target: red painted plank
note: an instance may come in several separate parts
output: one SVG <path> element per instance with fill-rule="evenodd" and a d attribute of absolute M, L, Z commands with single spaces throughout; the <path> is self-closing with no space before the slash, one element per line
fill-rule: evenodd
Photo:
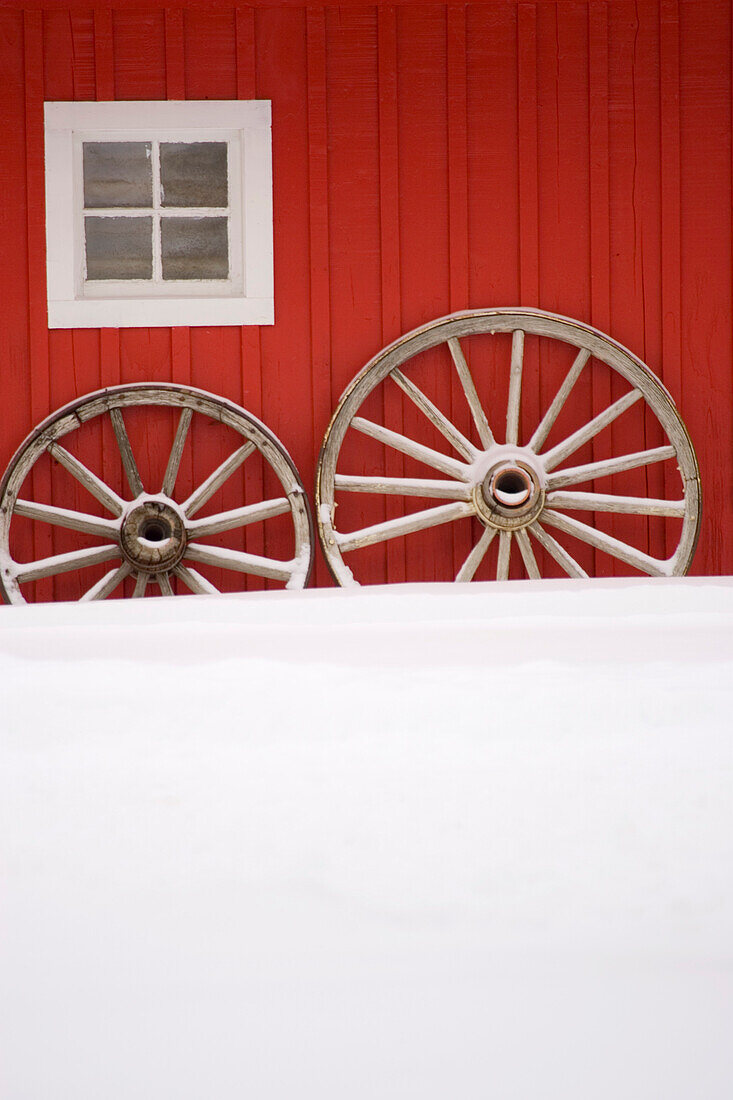
<path fill-rule="evenodd" d="M 127 100 L 154 100 L 166 98 L 166 13 L 156 10 L 137 12 L 117 8 L 113 13 L 114 34 L 115 98 Z"/>
<path fill-rule="evenodd" d="M 705 3 L 680 5 L 681 236 L 683 376 L 680 406 L 700 459 L 704 504 L 702 533 L 693 571 L 697 573 L 730 572 L 733 523 L 730 456 L 733 452 L 733 426 L 731 414 L 731 241 L 731 6 Z"/>
<path fill-rule="evenodd" d="M 95 91 L 97 101 L 107 101 L 115 99 L 113 24 L 111 9 L 99 9 L 94 12 Z M 120 363 L 119 329 L 100 329 L 98 349 L 100 380 L 102 385 L 113 385 L 121 382 Z M 102 444 L 102 459 L 101 470 L 103 479 L 118 491 L 122 490 L 122 474 L 116 443 L 109 423 L 104 422 L 100 429 Z"/>
<path fill-rule="evenodd" d="M 237 97 L 237 81 L 236 20 L 233 8 L 220 9 L 189 10 L 185 12 L 183 46 L 185 61 L 184 95 L 190 99 L 224 99 Z M 194 386 L 237 401 L 241 400 L 242 385 L 241 366 L 241 330 L 236 327 L 196 327 L 189 329 L 190 353 L 190 379 Z M 231 452 L 233 445 L 231 434 L 212 425 L 198 423 L 198 434 L 192 435 L 193 479 L 197 484 Z M 245 473 L 239 473 L 228 480 L 216 498 L 216 507 L 225 509 L 241 505 L 245 487 Z M 206 569 L 206 575 L 226 591 L 251 587 L 244 576 Z M 243 548 L 236 538 L 246 539 L 251 536 L 240 531 L 225 543 Z"/>
<path fill-rule="evenodd" d="M 242 99 L 257 99 L 255 28 L 254 11 L 250 8 L 236 10 L 235 17 L 237 98 Z M 260 335 L 259 326 L 243 326 L 241 330 L 241 380 L 240 399 L 243 406 L 257 416 L 261 418 L 262 400 L 262 385 Z M 264 479 L 260 468 L 250 463 L 245 466 L 244 472 L 245 496 L 248 501 L 263 500 L 265 493 Z M 257 524 L 252 526 L 247 535 L 247 550 L 262 556 L 265 551 L 265 524 Z M 247 587 L 253 589 L 264 589 L 264 580 L 260 578 L 250 578 Z"/>
<path fill-rule="evenodd" d="M 45 265 L 46 261 L 45 234 L 43 105 L 44 97 L 43 70 L 43 18 L 41 12 L 26 12 L 24 16 L 26 170 L 28 263 L 28 313 L 31 423 L 35 425 L 50 413 L 50 388 L 49 351 L 45 283 Z M 33 535 L 33 554 L 40 559 L 53 553 L 52 529 L 47 525 L 35 523 Z M 34 499 L 44 501 L 51 501 L 51 485 L 50 470 L 39 462 L 32 475 Z M 55 583 L 49 579 L 35 583 L 35 599 L 51 599 Z"/>
<path fill-rule="evenodd" d="M 236 26 L 234 9 L 187 10 L 183 22 L 183 51 L 185 62 L 185 74 L 182 81 L 180 73 L 174 77 L 188 99 L 227 99 L 236 97 L 237 81 Z M 190 380 L 194 386 L 237 401 L 241 401 L 241 330 L 234 327 L 193 327 L 187 332 L 190 343 Z M 230 434 L 202 422 L 196 425 L 197 432 L 192 434 L 193 479 L 197 484 L 231 452 L 233 444 Z M 231 478 L 217 495 L 216 509 L 241 506 L 244 490 L 244 475 L 240 473 Z M 204 570 L 215 584 L 227 590 L 237 590 L 246 586 L 246 580 L 218 570 Z M 186 338 L 182 335 L 176 340 L 183 342 Z"/>
<path fill-rule="evenodd" d="M 379 174 L 379 211 L 381 278 L 381 337 L 383 347 L 401 335 L 401 280 L 399 234 L 400 212 L 399 172 L 398 89 L 397 29 L 395 8 L 391 6 L 380 6 L 377 11 Z M 406 579 L 406 551 L 404 540 L 396 540 L 387 543 L 383 578 L 400 582 Z M 399 431 L 403 431 L 402 402 L 399 394 L 394 387 L 384 387 L 382 414 L 384 421 Z M 385 470 L 388 476 L 404 476 L 404 461 L 399 453 L 385 448 Z M 395 518 L 404 512 L 398 498 L 385 500 L 380 518 Z"/>
<path fill-rule="evenodd" d="M 469 303 L 468 173 L 467 30 L 465 8 L 449 7 L 447 11 L 447 79 L 449 226 L 449 271 L 450 289 L 449 300 L 451 312 L 468 309 Z M 469 553 L 473 542 L 471 524 L 452 524 L 454 576 Z M 466 434 L 470 431 L 464 397 L 453 383 L 451 391 L 451 402 L 448 411 L 452 421 Z"/>
<path fill-rule="evenodd" d="M 638 153 L 637 158 L 640 180 L 640 212 L 642 243 L 641 270 L 643 285 L 643 360 L 666 382 L 666 368 L 662 352 L 662 218 L 661 203 L 667 184 L 661 171 L 660 12 L 657 4 L 649 4 L 640 10 L 640 28 L 636 46 L 636 76 L 635 81 Z M 647 520 L 649 552 L 660 558 L 666 557 L 667 535 L 677 534 L 678 524 L 674 521 L 652 517 Z M 658 464 L 644 469 L 644 488 L 649 496 L 657 498 L 664 496 L 665 483 L 664 468 Z M 650 448 L 664 443 L 664 435 L 657 419 L 650 411 L 646 411 L 644 427 L 645 446 Z"/>
<path fill-rule="evenodd" d="M 113 30 L 113 21 L 112 10 L 108 8 L 101 8 L 94 11 L 94 40 L 96 83 L 96 99 L 102 101 L 115 100 Z"/>
<path fill-rule="evenodd" d="M 590 275 L 590 189 L 588 15 L 587 4 L 572 0 L 561 8 L 538 6 L 537 13 L 539 240 L 541 305 L 552 312 L 587 320 L 591 314 Z M 528 367 L 539 368 L 539 385 L 527 388 L 524 426 L 527 439 L 554 397 L 574 358 L 574 349 L 558 342 L 533 340 L 525 350 Z M 593 418 L 591 371 L 585 371 L 575 386 L 551 436 L 550 444 Z M 593 550 L 574 542 L 570 552 L 589 570 L 600 564 Z"/>
<path fill-rule="evenodd" d="M 3 135 L 3 154 L 0 158 L 0 183 L 4 195 L 13 196 L 13 201 L 0 203 L 0 239 L 13 263 L 0 263 L 0 297 L 3 302 L 3 323 L 0 327 L 0 360 L 3 364 L 2 373 L 3 414 L 0 435 L 0 471 L 4 469 L 11 456 L 31 427 L 31 414 L 29 396 L 28 317 L 29 285 L 25 274 L 28 268 L 27 202 L 26 194 L 25 81 L 24 30 L 22 12 L 0 11 L 0 70 L 3 75 L 0 102 L 0 125 Z M 32 554 L 29 547 L 26 558 Z"/>
<path fill-rule="evenodd" d="M 519 3 L 517 9 L 517 32 L 518 110 L 517 115 L 519 215 L 518 239 L 519 257 L 519 304 L 533 307 L 546 304 L 540 293 L 540 231 L 538 83 L 538 12 L 536 3 Z M 525 364 L 522 391 L 522 422 L 520 440 L 531 430 L 531 422 L 537 423 L 539 418 L 538 384 L 537 375 L 539 350 L 535 339 L 526 339 L 524 353 Z M 511 563 L 510 577 L 524 576 L 514 544 Z M 501 375 L 508 374 L 509 347 L 504 346 Z M 500 438 L 503 438 L 503 414 L 498 415 Z M 500 410 L 506 406 L 502 400 Z M 508 385 L 504 392 L 508 397 Z"/>
<path fill-rule="evenodd" d="M 330 270 L 329 254 L 328 131 L 326 65 L 326 27 L 324 10 L 309 8 L 307 12 L 307 85 L 308 107 L 309 173 L 311 379 L 313 402 L 312 445 L 315 454 L 328 424 L 331 413 Z M 322 557 L 318 554 L 315 579 L 318 584 L 326 583 L 328 572 Z"/>
<path fill-rule="evenodd" d="M 644 349 L 645 292 L 643 259 L 644 243 L 644 211 L 643 207 L 644 171 L 639 161 L 638 115 L 644 106 L 642 89 L 636 87 L 641 75 L 636 56 L 640 33 L 640 8 L 628 0 L 621 1 L 608 7 L 609 33 L 609 142 L 612 171 L 610 222 L 611 232 L 611 289 L 612 293 L 611 334 L 643 359 Z M 641 449 L 644 445 L 644 410 L 637 405 L 626 413 L 603 435 L 611 441 L 612 453 L 618 454 Z M 644 470 L 604 480 L 603 491 L 641 495 L 645 490 Z M 617 516 L 613 522 L 613 534 L 624 541 L 640 546 L 637 517 Z M 614 400 L 629 388 L 622 380 L 613 378 L 611 395 Z M 613 573 L 626 574 L 629 570 L 620 563 L 613 563 Z"/>
<path fill-rule="evenodd" d="M 449 200 L 450 288 L 450 311 L 467 308 L 469 295 L 468 284 L 468 165 L 466 41 L 466 9 L 450 7 L 447 12 L 447 84 Z"/>
<path fill-rule="evenodd" d="M 182 100 L 186 98 L 185 85 L 185 55 L 183 21 L 183 12 L 179 9 L 166 9 L 165 14 L 165 97 L 170 100 Z"/>
<path fill-rule="evenodd" d="M 517 7 L 518 107 L 519 190 L 520 219 L 518 240 L 520 263 L 519 282 L 520 304 L 533 306 L 539 303 L 539 229 L 537 75 L 537 4 L 520 2 Z"/>
<path fill-rule="evenodd" d="M 185 12 L 184 28 L 186 63 L 186 99 L 225 99 L 236 98 L 237 76 L 235 22 L 234 8 L 228 7 L 218 8 L 210 7 L 206 9 L 193 8 Z"/>
<path fill-rule="evenodd" d="M 518 304 L 519 299 L 519 234 L 520 230 L 518 156 L 518 104 L 517 11 L 510 5 L 479 4 L 467 6 L 467 85 L 470 255 L 470 290 L 472 306 L 483 307 Z"/>
<path fill-rule="evenodd" d="M 681 211 L 680 118 L 680 56 L 678 0 L 661 0 L 660 9 L 661 149 L 661 236 L 662 258 L 661 274 L 662 356 L 665 383 L 676 402 L 682 397 L 681 296 Z M 665 464 L 665 496 L 672 498 L 679 493 L 679 475 L 672 464 Z M 673 547 L 670 532 L 666 553 L 672 553 Z"/>
<path fill-rule="evenodd" d="M 275 184 L 274 223 L 275 325 L 261 328 L 263 395 L 263 419 L 279 437 L 294 459 L 306 486 L 313 485 L 314 458 L 312 436 L 312 382 L 310 370 L 310 298 L 308 280 L 310 257 L 310 237 L 308 219 L 308 134 L 306 17 L 303 10 L 277 8 L 257 10 L 255 22 L 257 96 L 273 101 L 273 169 Z M 271 542 L 270 526 L 266 525 L 268 554 L 278 545 Z"/>
<path fill-rule="evenodd" d="M 606 0 L 599 0 L 589 6 L 588 16 L 589 56 L 589 131 L 590 153 L 589 189 L 591 319 L 594 326 L 605 332 L 609 331 L 611 323 L 610 309 L 611 301 L 610 267 L 609 262 L 610 246 L 609 223 L 610 185 L 608 74 L 608 10 Z M 610 387 L 601 384 L 600 379 L 597 387 L 594 381 L 594 396 L 602 397 L 607 405 L 610 400 Z"/>
<path fill-rule="evenodd" d="M 399 237 L 399 157 L 397 95 L 397 39 L 395 10 L 393 6 L 380 6 L 378 10 L 378 70 L 379 186 L 381 275 L 382 325 L 382 339 L 385 346 L 402 333 L 401 308 L 401 283 Z"/>
<path fill-rule="evenodd" d="M 328 142 L 329 146 L 328 173 L 331 343 L 331 394 L 332 406 L 355 373 L 379 348 L 381 341 L 381 270 L 380 261 L 378 97 L 378 32 L 375 8 L 326 13 Z M 360 519 L 351 522 L 355 512 L 353 494 L 340 494 L 337 517 L 341 527 L 359 527 Z M 366 497 L 357 508 L 365 523 L 384 517 L 384 501 L 376 496 Z M 382 545 L 368 556 L 369 571 L 360 575 L 368 581 L 383 580 L 385 549 Z M 353 467 L 349 439 L 342 453 L 341 470 L 345 461 L 357 472 L 373 469 L 374 449 L 366 448 L 356 458 L 367 466 Z M 319 217 L 312 200 L 311 217 Z"/>
<path fill-rule="evenodd" d="M 44 19 L 44 79 L 46 100 L 94 99 L 96 87 L 94 47 L 94 20 L 91 12 L 47 13 Z M 50 331 L 49 339 L 50 409 L 56 410 L 76 397 L 100 388 L 99 331 L 62 329 Z M 87 512 L 95 507 L 88 494 L 58 465 L 50 464 L 53 504 Z M 95 570 L 82 570 L 75 574 L 59 575 L 53 585 L 56 599 L 76 599 L 96 579 Z M 100 473 L 102 469 L 102 435 L 92 429 L 84 442 L 80 443 L 76 432 L 70 445 L 80 459 Z M 82 537 L 56 529 L 53 536 L 54 552 L 62 552 L 91 542 Z"/>
<path fill-rule="evenodd" d="M 447 84 L 448 74 L 447 14 L 445 8 L 417 7 L 398 8 L 398 107 L 400 154 L 400 230 L 403 324 L 408 329 L 450 312 L 450 266 Z M 409 580 L 446 580 L 454 575 L 452 528 L 439 528 L 409 536 L 405 541 Z M 440 347 L 411 363 L 407 373 L 439 408 L 450 413 L 453 374 L 447 349 Z M 441 449 L 446 443 L 413 403 L 403 398 L 405 435 Z M 410 459 L 405 466 L 406 473 L 419 473 Z"/>
<path fill-rule="evenodd" d="M 168 100 L 185 100 L 185 47 L 182 9 L 178 8 L 165 10 L 164 38 L 165 50 L 165 95 Z M 170 365 L 171 381 L 185 385 L 191 385 L 191 356 L 190 331 L 187 326 L 175 326 L 170 331 Z M 189 440 L 182 457 L 177 484 L 178 494 L 183 495 L 192 491 L 194 487 L 192 440 Z"/>
<path fill-rule="evenodd" d="M 96 9 L 94 13 L 94 39 L 96 82 L 96 98 L 100 101 L 115 100 L 114 47 L 113 18 L 111 9 Z M 102 385 L 113 385 L 121 382 L 119 330 L 111 328 L 99 329 L 99 344 L 100 378 Z M 114 438 L 109 425 L 105 423 L 103 437 L 102 476 L 110 485 L 121 488 L 121 467 Z"/>
<path fill-rule="evenodd" d="M 610 224 L 609 76 L 608 9 L 605 0 L 589 5 L 588 20 L 589 52 L 589 131 L 590 153 L 589 186 L 590 270 L 590 314 L 592 324 L 606 334 L 611 332 Z M 612 403 L 612 379 L 610 370 L 604 369 L 601 364 L 591 364 L 592 412 L 595 416 Z M 602 575 L 610 571 L 607 556 L 595 552 L 595 571 Z M 592 446 L 592 460 L 599 460 L 604 456 L 597 440 Z M 592 483 L 591 488 L 606 491 L 605 483 Z M 612 519 L 606 530 L 616 537 L 615 527 Z"/>

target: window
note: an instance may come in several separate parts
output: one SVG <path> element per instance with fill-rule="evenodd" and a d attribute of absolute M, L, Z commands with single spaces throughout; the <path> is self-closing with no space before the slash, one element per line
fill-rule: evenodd
<path fill-rule="evenodd" d="M 46 103 L 46 187 L 48 306 L 50 327 L 273 324 L 272 207 L 270 105 L 268 101 L 179 101 L 174 102 Z"/>

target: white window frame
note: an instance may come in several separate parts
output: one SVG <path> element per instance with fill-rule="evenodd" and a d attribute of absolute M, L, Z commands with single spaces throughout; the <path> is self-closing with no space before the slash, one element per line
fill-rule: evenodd
<path fill-rule="evenodd" d="M 46 207 L 48 314 L 49 328 L 158 326 L 267 325 L 274 323 L 271 115 L 271 101 L 190 101 L 49 102 L 45 103 Z M 157 284 L 148 280 L 85 280 L 84 214 L 82 160 L 83 141 L 227 141 L 229 150 L 229 241 L 230 275 L 229 280 L 177 280 Z M 188 214 L 218 215 L 218 210 L 192 211 Z"/>

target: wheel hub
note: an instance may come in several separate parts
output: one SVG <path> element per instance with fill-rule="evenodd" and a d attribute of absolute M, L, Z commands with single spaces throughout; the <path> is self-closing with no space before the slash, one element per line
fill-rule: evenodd
<path fill-rule="evenodd" d="M 523 454 L 515 448 L 498 448 L 487 453 L 486 460 L 474 488 L 474 501 L 479 518 L 487 525 L 506 530 L 515 530 L 529 525 L 538 517 L 545 504 L 544 478 L 541 467 L 532 453 Z"/>
<path fill-rule="evenodd" d="M 151 573 L 167 571 L 175 567 L 182 558 L 186 545 L 185 523 L 182 514 L 172 501 L 155 498 L 148 498 L 141 501 L 137 500 L 124 516 L 121 528 L 120 544 L 123 555 L 136 570 Z"/>

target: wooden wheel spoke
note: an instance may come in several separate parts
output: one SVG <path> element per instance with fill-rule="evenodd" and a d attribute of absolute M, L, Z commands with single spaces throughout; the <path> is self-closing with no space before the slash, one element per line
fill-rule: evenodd
<path fill-rule="evenodd" d="M 125 509 L 125 501 L 66 449 L 55 442 L 48 446 L 48 451 L 52 458 L 60 464 L 96 499 L 115 516 L 120 516 Z"/>
<path fill-rule="evenodd" d="M 290 512 L 290 501 L 286 498 L 278 498 L 261 502 L 218 514 L 199 520 L 190 521 L 187 525 L 188 537 L 197 538 L 213 535 Z"/>
<path fill-rule="evenodd" d="M 471 503 L 451 503 L 382 522 L 350 533 L 336 535 L 339 548 L 342 552 L 346 552 L 436 526 L 473 515 L 475 511 Z"/>
<path fill-rule="evenodd" d="M 543 529 L 539 523 L 535 522 L 529 528 L 535 538 L 547 552 L 560 566 L 570 578 L 587 578 L 588 575 L 574 558 L 550 535 Z"/>
<path fill-rule="evenodd" d="M 550 508 L 564 510 L 585 510 L 627 514 L 652 515 L 683 518 L 685 512 L 685 500 L 673 501 L 649 498 L 638 498 L 592 493 L 554 491 L 547 495 L 547 504 Z"/>
<path fill-rule="evenodd" d="M 132 571 L 132 567 L 127 562 L 105 574 L 97 583 L 87 590 L 81 598 L 79 602 L 88 602 L 106 599 Z"/>
<path fill-rule="evenodd" d="M 512 535 L 510 531 L 505 530 L 501 530 L 497 565 L 496 579 L 500 581 L 509 579 L 509 572 Z"/>
<path fill-rule="evenodd" d="M 15 514 L 34 520 L 106 538 L 112 538 L 117 535 L 119 528 L 118 523 L 95 516 L 46 504 L 19 499 L 15 503 L 14 510 Z"/>
<path fill-rule="evenodd" d="M 525 529 L 520 529 L 515 532 L 516 539 L 529 579 L 541 579 L 541 574 L 527 533 Z"/>
<path fill-rule="evenodd" d="M 132 450 L 123 415 L 120 408 L 115 407 L 110 409 L 110 416 L 126 476 L 133 498 L 137 497 L 144 491 L 142 482 Z"/>
<path fill-rule="evenodd" d="M 448 419 L 421 390 L 398 369 L 394 369 L 390 376 L 415 405 L 444 437 L 467 461 L 472 462 L 480 452 Z"/>
<path fill-rule="evenodd" d="M 371 438 L 403 453 L 424 464 L 439 470 L 449 476 L 466 481 L 469 477 L 469 467 L 465 464 L 419 443 L 405 436 L 360 417 L 354 417 L 351 422 L 352 427 Z"/>
<path fill-rule="evenodd" d="M 219 594 L 219 590 L 200 573 L 196 570 L 181 563 L 179 563 L 173 571 L 178 578 L 195 594 Z"/>
<path fill-rule="evenodd" d="M 458 339 L 452 338 L 447 341 L 450 352 L 472 415 L 477 432 L 484 448 L 488 449 L 494 444 L 495 440 L 476 390 L 472 376 Z"/>
<path fill-rule="evenodd" d="M 181 506 L 183 513 L 190 518 L 199 510 L 256 449 L 254 443 L 248 441 L 221 463 L 205 481 L 201 483 Z"/>
<path fill-rule="evenodd" d="M 549 491 L 638 468 L 675 457 L 676 453 L 673 446 L 663 446 L 612 458 L 607 460 L 594 462 L 559 471 L 550 475 L 547 482 Z"/>
<path fill-rule="evenodd" d="M 296 566 L 295 561 L 281 561 L 220 547 L 203 545 L 193 542 L 188 544 L 185 555 L 186 559 L 235 571 L 285 582 L 289 581 Z"/>
<path fill-rule="evenodd" d="M 136 579 L 133 594 L 133 598 L 142 598 L 145 594 L 150 578 L 150 574 L 142 571 L 139 571 L 136 575 Z"/>
<path fill-rule="evenodd" d="M 543 522 L 598 549 L 651 576 L 664 576 L 671 575 L 673 563 L 656 559 L 603 532 L 572 518 L 545 508 L 540 517 Z"/>
<path fill-rule="evenodd" d="M 120 556 L 118 544 L 99 547 L 87 548 L 53 556 L 28 563 L 15 564 L 15 579 L 20 583 L 43 579 L 58 574 L 92 566 Z"/>
<path fill-rule="evenodd" d="M 508 403 L 507 407 L 506 438 L 507 444 L 518 444 L 522 380 L 524 345 L 525 334 L 523 330 L 518 329 L 513 332 L 512 339 L 512 345 Z"/>
<path fill-rule="evenodd" d="M 468 501 L 471 496 L 471 487 L 464 482 L 412 478 L 355 476 L 336 474 L 334 478 L 335 489 L 347 492 L 443 498 Z"/>
<path fill-rule="evenodd" d="M 566 377 L 529 442 L 528 447 L 536 452 L 541 449 L 568 397 L 590 356 L 590 351 L 582 348 L 578 353 Z"/>
<path fill-rule="evenodd" d="M 473 578 L 477 570 L 484 558 L 492 541 L 497 533 L 496 529 L 487 527 L 483 531 L 479 540 L 474 546 L 456 575 L 455 582 L 470 582 Z"/>
<path fill-rule="evenodd" d="M 185 443 L 194 411 L 190 408 L 184 408 L 181 413 L 175 436 L 163 480 L 161 492 L 166 495 L 171 496 L 174 490 Z"/>
<path fill-rule="evenodd" d="M 568 457 L 593 438 L 602 430 L 609 425 L 643 396 L 640 390 L 634 389 L 607 408 L 592 420 L 562 441 L 544 455 L 544 464 L 547 471 L 552 470 Z"/>
<path fill-rule="evenodd" d="M 169 572 L 163 572 L 156 575 L 156 579 L 161 591 L 161 594 L 165 596 L 173 596 L 174 594 L 171 583 Z"/>

